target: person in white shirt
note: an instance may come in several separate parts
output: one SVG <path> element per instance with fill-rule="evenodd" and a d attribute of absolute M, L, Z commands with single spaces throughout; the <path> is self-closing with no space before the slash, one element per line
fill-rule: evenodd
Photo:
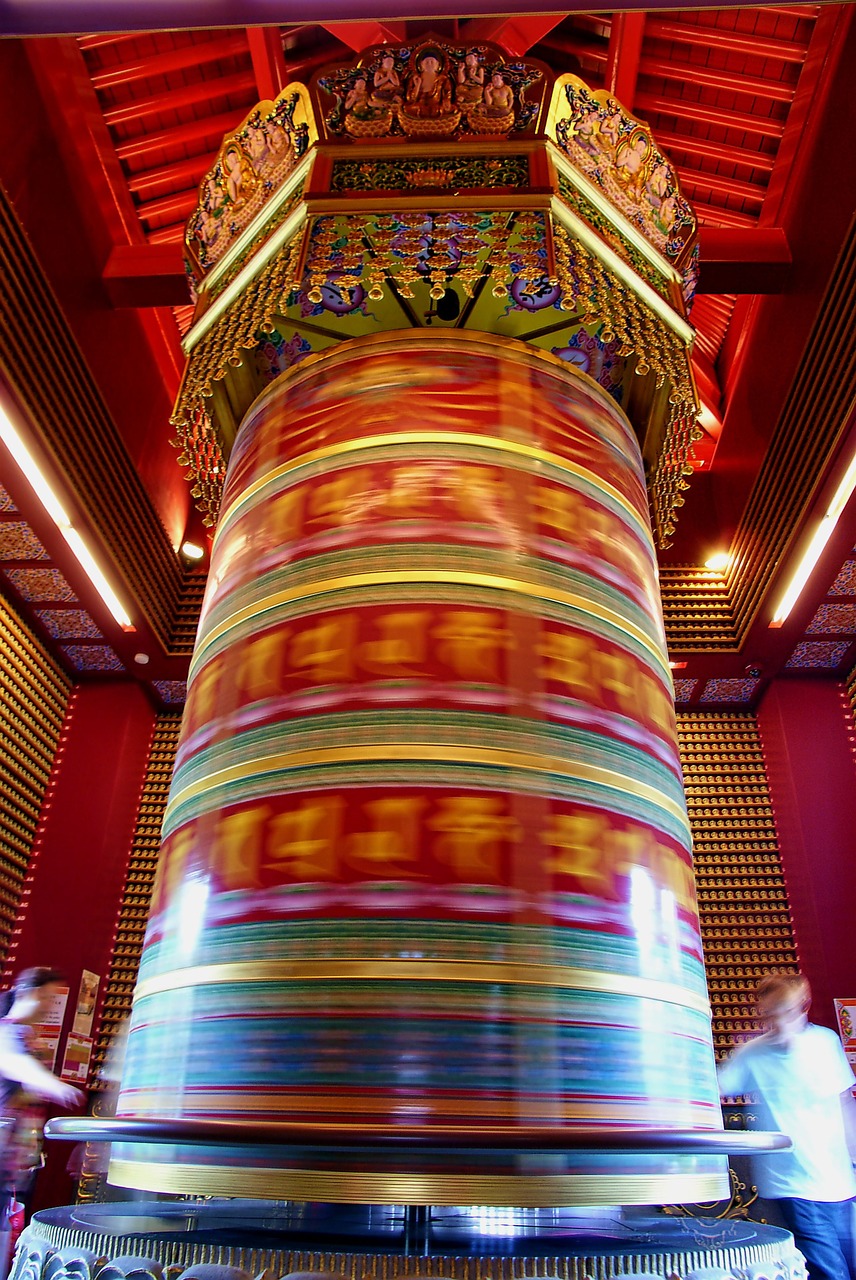
<path fill-rule="evenodd" d="M 782 1218 L 806 1259 L 810 1280 L 855 1280 L 850 1203 L 856 1193 L 853 1158 L 856 1153 L 856 1103 L 852 1093 L 856 1080 L 835 1032 L 807 1021 L 811 997 L 808 981 L 801 974 L 773 973 L 760 980 L 756 993 L 758 1013 L 766 1028 L 765 1033 L 739 1047 L 718 1069 L 719 1090 L 723 1097 L 750 1096 L 757 1104 L 758 1128 L 782 1131 L 792 1139 L 792 1151 L 753 1157 L 753 1173 L 760 1196 L 777 1202 Z"/>

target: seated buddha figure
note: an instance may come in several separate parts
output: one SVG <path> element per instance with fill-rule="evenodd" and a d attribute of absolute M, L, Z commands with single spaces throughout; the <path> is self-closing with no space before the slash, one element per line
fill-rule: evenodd
<path fill-rule="evenodd" d="M 514 123 L 514 92 L 512 86 L 506 82 L 504 75 L 500 70 L 494 70 L 483 90 L 483 101 L 470 110 L 468 118 L 471 127 L 474 131 L 497 136 L 510 130 Z"/>
<path fill-rule="evenodd" d="M 441 60 L 437 53 L 427 50 L 418 58 L 416 67 L 409 77 L 407 85 L 407 110 L 410 115 L 423 118 L 435 118 L 450 114 L 452 107 L 452 85 L 449 75 L 443 70 Z"/>
<path fill-rule="evenodd" d="M 371 101 L 376 105 L 391 105 L 400 102 L 402 94 L 400 77 L 395 67 L 395 60 L 392 54 L 385 54 L 382 58 L 380 64 L 374 72 L 372 79 Z"/>
<path fill-rule="evenodd" d="M 481 102 L 483 97 L 485 72 L 477 53 L 471 50 L 465 56 L 464 60 L 458 67 L 455 95 L 456 101 L 465 110 Z"/>
<path fill-rule="evenodd" d="M 484 89 L 484 106 L 486 115 L 494 117 L 505 117 L 513 110 L 513 90 L 505 81 L 503 75 L 499 72 L 495 72 L 492 76 L 490 82 Z"/>

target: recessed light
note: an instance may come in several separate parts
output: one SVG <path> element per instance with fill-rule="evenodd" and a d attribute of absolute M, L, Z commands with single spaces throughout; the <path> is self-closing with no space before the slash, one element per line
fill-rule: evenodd
<path fill-rule="evenodd" d="M 705 568 L 713 572 L 722 573 L 730 566 L 731 560 L 729 553 L 725 552 L 720 552 L 714 554 L 705 561 Z"/>
<path fill-rule="evenodd" d="M 140 665 L 147 665 L 150 660 L 149 655 L 143 652 L 139 652 L 134 655 L 134 661 Z"/>
<path fill-rule="evenodd" d="M 181 543 L 180 552 L 186 559 L 194 562 L 203 559 L 205 555 L 205 548 L 197 543 L 187 540 Z"/>

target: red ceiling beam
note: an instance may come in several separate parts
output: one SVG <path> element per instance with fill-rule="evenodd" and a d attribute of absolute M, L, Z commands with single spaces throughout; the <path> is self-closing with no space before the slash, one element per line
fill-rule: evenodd
<path fill-rule="evenodd" d="M 390 43 L 401 43 L 406 37 L 405 24 L 401 22 L 397 23 L 368 22 L 323 23 L 325 29 L 336 39 L 358 54 L 372 46 Z"/>
<path fill-rule="evenodd" d="M 246 36 L 254 73 L 259 100 L 274 100 L 289 81 L 283 49 L 281 32 L 278 27 L 252 27 L 247 29 Z"/>
<path fill-rule="evenodd" d="M 186 124 L 144 135 L 116 145 L 116 153 L 120 159 L 128 163 L 149 159 L 164 160 L 166 153 L 180 153 L 182 147 L 193 145 L 209 137 L 215 139 L 211 154 L 211 163 L 225 134 L 237 128 L 247 113 L 243 108 L 234 111 L 191 121 Z"/>
<path fill-rule="evenodd" d="M 686 134 L 681 135 L 658 128 L 656 132 L 656 143 L 668 156 L 674 152 L 750 168 L 765 172 L 771 171 L 774 164 L 774 157 L 771 153 L 755 151 Z"/>
<path fill-rule="evenodd" d="M 780 138 L 785 130 L 782 121 L 724 108 L 703 105 L 687 99 L 675 99 L 649 94 L 640 94 L 635 105 L 638 112 L 644 112 L 646 116 L 663 115 L 676 119 L 685 119 L 764 137 Z"/>
<path fill-rule="evenodd" d="M 186 305 L 189 300 L 187 284 L 180 247 L 167 246 L 114 246 L 104 268 L 103 279 L 108 294 L 114 307 L 153 307 Z"/>
<path fill-rule="evenodd" d="M 605 88 L 614 95 L 625 108 L 632 111 L 634 106 L 645 28 L 645 13 L 620 13 L 612 15 L 605 76 Z"/>
<path fill-rule="evenodd" d="M 825 101 L 841 58 L 848 31 L 853 21 L 853 8 L 849 5 L 831 5 L 823 8 L 814 26 L 805 65 L 799 80 L 770 182 L 769 196 L 764 213 L 765 220 L 779 221 L 783 205 L 793 197 L 795 187 L 806 181 L 804 171 L 817 147 L 819 133 L 823 128 Z"/>
<path fill-rule="evenodd" d="M 249 100 L 255 98 L 256 86 L 250 69 L 227 76 L 203 80 L 169 90 L 168 95 L 161 95 L 148 99 L 135 99 L 116 107 L 109 107 L 104 110 L 104 119 L 109 128 L 119 128 L 129 124 L 138 124 L 150 118 L 204 103 L 223 97 L 236 96 L 245 97 Z"/>
<path fill-rule="evenodd" d="M 804 63 L 807 48 L 802 43 L 785 41 L 762 36 L 756 33 L 744 34 L 711 24 L 684 23 L 649 14 L 648 23 L 650 37 L 709 49 L 714 45 L 716 49 L 758 57 L 764 57 L 790 63 Z"/>
<path fill-rule="evenodd" d="M 114 243 L 142 241 L 143 236 L 109 132 L 104 123 L 99 104 L 88 74 L 83 55 L 75 40 L 61 39 L 27 42 L 25 48 L 51 116 L 61 146 L 67 151 L 69 172 L 74 173 L 76 182 L 86 190 L 91 212 L 101 220 L 105 235 Z"/>
<path fill-rule="evenodd" d="M 175 190 L 176 186 L 197 188 L 212 162 L 211 155 L 197 155 L 181 161 L 131 175 L 128 180 L 128 187 L 142 202 Z"/>
<path fill-rule="evenodd" d="M 699 230 L 700 253 L 700 268 L 699 293 L 714 294 L 759 294 L 782 293 L 787 287 L 791 276 L 792 256 L 785 232 L 779 227 L 755 227 L 750 229 L 703 226 Z"/>
<path fill-rule="evenodd" d="M 104 91 L 146 79 L 155 78 L 171 73 L 248 54 L 246 33 L 240 32 L 234 34 L 218 35 L 215 39 L 195 42 L 161 54 L 145 56 L 118 66 L 114 65 L 92 74 L 91 78 L 96 91 Z"/>
<path fill-rule="evenodd" d="M 519 57 L 524 56 L 564 19 L 565 14 L 472 18 L 461 31 L 461 39 L 470 44 L 485 42 L 497 44 L 510 56 Z"/>
<path fill-rule="evenodd" d="M 770 80 L 724 69 L 710 69 L 691 63 L 686 63 L 654 57 L 644 59 L 642 70 L 646 75 L 684 84 L 696 84 L 715 89 L 748 94 L 764 99 L 791 104 L 796 88 L 796 82 L 787 82 L 779 80 Z"/>

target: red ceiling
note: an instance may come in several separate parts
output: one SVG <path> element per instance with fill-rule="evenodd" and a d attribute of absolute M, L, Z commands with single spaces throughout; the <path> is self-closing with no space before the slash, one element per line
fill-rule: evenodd
<path fill-rule="evenodd" d="M 668 563 L 697 564 L 736 530 L 856 205 L 853 179 L 841 161 L 831 117 L 840 102 L 853 114 L 847 82 L 854 42 L 853 12 L 848 5 L 767 5 L 752 7 L 567 14 L 518 16 L 346 22 L 332 4 L 329 23 L 83 34 L 0 44 L 5 69 L 0 179 L 10 192 L 153 501 L 175 543 L 193 519 L 183 479 L 169 445 L 168 409 L 182 368 L 177 336 L 189 321 L 180 252 L 184 224 L 223 135 L 241 122 L 255 102 L 331 61 L 349 59 L 371 42 L 416 38 L 430 28 L 463 41 L 491 39 L 546 62 L 558 72 L 576 71 L 594 88 L 608 88 L 650 126 L 673 160 L 701 222 L 702 278 L 692 318 L 698 332 L 695 361 L 707 436 L 699 450 L 700 464 Z M 15 93 L 38 106 L 26 125 L 45 175 L 41 185 L 27 168 L 19 120 L 7 109 Z M 843 541 L 819 574 L 805 628 L 856 539 L 842 533 Z M 746 664 L 742 655 L 708 653 L 691 678 L 731 677 Z M 788 632 L 767 642 L 776 669 L 785 666 L 804 635 Z M 853 661 L 854 627 L 833 636 L 842 651 L 835 671 Z M 261 0 L 255 4 L 205 7 L 263 22 Z M 24 8 L 5 2 L 0 12 L 6 30 L 22 30 Z M 61 203 L 45 194 L 65 188 L 73 178 L 65 220 Z M 117 348 L 120 343 L 147 372 L 127 370 Z M 137 11 L 156 12 L 152 4 L 122 7 L 130 27 Z M 39 6 L 49 30 L 59 7 Z M 68 263 L 69 239 L 78 262 Z M 176 674 L 155 656 L 157 669 Z M 88 286 L 97 303 L 81 299 Z"/>

